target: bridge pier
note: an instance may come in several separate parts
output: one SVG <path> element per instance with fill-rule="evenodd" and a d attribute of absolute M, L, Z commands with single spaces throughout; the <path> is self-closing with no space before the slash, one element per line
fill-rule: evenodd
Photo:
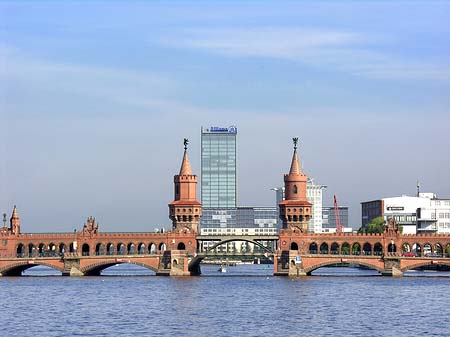
<path fill-rule="evenodd" d="M 286 276 L 293 277 L 308 276 L 304 269 L 303 262 L 297 250 L 291 250 L 289 251 L 281 251 L 280 254 L 274 254 L 274 276 Z"/>
<path fill-rule="evenodd" d="M 382 276 L 398 277 L 402 277 L 403 276 L 403 272 L 401 271 L 400 260 L 401 259 L 395 258 L 385 258 L 384 262 L 385 266 L 383 273 L 382 271 Z"/>
<path fill-rule="evenodd" d="M 62 274 L 62 276 L 82 276 L 86 275 L 80 270 L 80 259 L 75 257 L 75 258 L 70 257 L 68 258 L 64 258 L 64 268 Z"/>

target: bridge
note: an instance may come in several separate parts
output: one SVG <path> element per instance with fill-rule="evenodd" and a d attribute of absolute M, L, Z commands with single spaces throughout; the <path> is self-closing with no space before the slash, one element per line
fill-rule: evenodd
<path fill-rule="evenodd" d="M 278 235 L 239 236 L 225 235 L 208 236 L 198 235 L 194 232 L 181 232 L 171 231 L 164 233 L 137 232 L 133 233 L 104 233 L 100 232 L 94 218 L 89 217 L 82 230 L 71 233 L 15 233 L 4 229 L 0 231 L 0 276 L 20 276 L 24 270 L 40 265 L 60 271 L 63 276 L 83 276 L 100 275 L 101 271 L 116 264 L 129 263 L 145 267 L 159 275 L 176 276 L 201 275 L 201 261 L 206 258 L 265 257 L 273 261 L 274 275 L 285 276 L 307 276 L 319 268 L 339 264 L 358 264 L 378 271 L 384 276 L 400 276 L 409 270 L 432 265 L 443 265 L 450 266 L 450 236 L 433 234 L 411 235 L 403 235 L 390 224 L 383 234 L 350 234 L 338 233 L 315 234 L 286 229 L 282 229 Z M 251 251 L 230 252 L 218 251 L 218 247 L 227 243 L 237 241 L 250 243 L 252 247 Z M 199 249 L 204 241 L 212 241 L 213 245 L 206 250 Z"/>
<path fill-rule="evenodd" d="M 184 142 L 184 153 L 180 173 L 174 176 L 174 200 L 169 205 L 169 217 L 172 221 L 172 229 L 164 233 L 137 232 L 119 233 L 101 233 L 93 217 L 88 218 L 82 229 L 71 233 L 21 233 L 18 213 L 15 206 L 10 221 L 10 227 L 6 226 L 6 214 L 4 218 L 4 226 L 0 228 L 0 276 L 17 276 L 27 269 L 39 265 L 47 266 L 69 276 L 99 275 L 102 270 L 116 264 L 127 263 L 139 265 L 154 271 L 157 275 L 184 276 L 201 274 L 200 262 L 207 257 L 216 257 L 226 254 L 217 248 L 229 242 L 239 241 L 248 243 L 254 248 L 249 251 L 230 252 L 235 255 L 266 256 L 273 261 L 274 275 L 287 276 L 307 276 L 317 269 L 326 266 L 345 263 L 357 264 L 371 268 L 387 276 L 401 276 L 405 271 L 430 265 L 450 265 L 450 235 L 425 234 L 419 235 L 403 235 L 397 227 L 394 220 L 390 220 L 384 232 L 380 234 L 315 234 L 306 232 L 312 212 L 311 204 L 306 197 L 307 176 L 302 172 L 297 153 L 297 139 L 294 137 L 294 151 L 289 174 L 284 174 L 285 188 L 285 199 L 279 205 L 282 228 L 277 236 L 212 236 L 198 235 L 198 227 L 202 212 L 202 205 L 196 198 L 197 176 L 193 175 L 187 152 L 187 138 Z M 206 241 L 211 241 L 206 251 L 202 244 Z"/>

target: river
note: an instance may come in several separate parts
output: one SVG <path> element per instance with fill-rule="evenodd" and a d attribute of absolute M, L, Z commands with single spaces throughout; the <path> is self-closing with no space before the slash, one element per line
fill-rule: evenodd
<path fill-rule="evenodd" d="M 247 265 L 228 267 L 226 273 L 219 273 L 216 266 L 202 266 L 203 276 L 181 278 L 157 277 L 145 269 L 127 264 L 107 269 L 104 276 L 75 278 L 71 277 L 50 276 L 46 268 L 36 267 L 27 271 L 24 277 L 0 277 L 1 336 L 248 336 L 450 336 L 450 273 L 430 272 L 411 272 L 400 278 L 380 277 L 375 271 L 352 268 L 321 268 L 315 272 L 315 276 L 296 279 L 272 276 L 272 266 L 258 265 Z"/>

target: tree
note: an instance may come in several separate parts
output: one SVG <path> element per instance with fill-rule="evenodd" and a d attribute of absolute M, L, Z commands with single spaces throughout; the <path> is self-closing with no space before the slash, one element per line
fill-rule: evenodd
<path fill-rule="evenodd" d="M 378 217 L 373 219 L 372 219 L 370 223 L 365 227 L 361 227 L 358 231 L 360 233 L 383 233 L 385 228 L 385 221 L 383 217 Z"/>

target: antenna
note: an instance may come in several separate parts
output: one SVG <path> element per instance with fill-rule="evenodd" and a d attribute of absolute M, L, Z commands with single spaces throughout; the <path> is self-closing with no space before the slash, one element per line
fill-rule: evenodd
<path fill-rule="evenodd" d="M 417 197 L 419 197 L 420 189 L 420 183 L 418 179 L 416 183 L 417 191 Z"/>

